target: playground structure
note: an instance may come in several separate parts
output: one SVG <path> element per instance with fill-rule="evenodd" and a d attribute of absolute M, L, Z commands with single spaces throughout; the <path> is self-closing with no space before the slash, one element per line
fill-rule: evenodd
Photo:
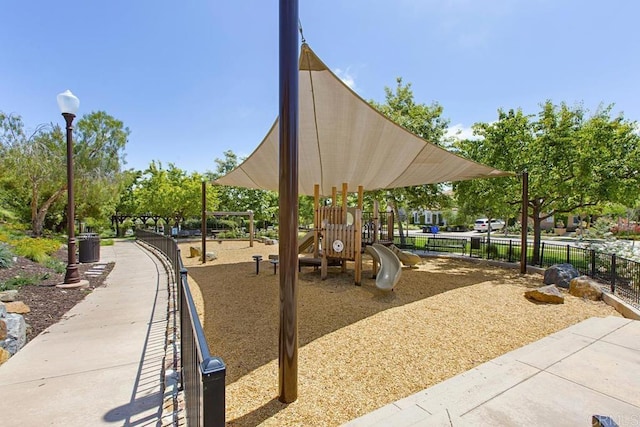
<path fill-rule="evenodd" d="M 347 202 L 348 184 L 343 182 L 340 197 L 340 204 L 338 204 L 338 192 L 336 187 L 332 187 L 331 205 L 320 206 L 320 185 L 314 185 L 314 213 L 313 248 L 313 259 L 319 260 L 321 269 L 321 278 L 326 280 L 328 273 L 328 266 L 338 263 L 341 267 L 343 272 L 346 271 L 346 261 L 354 261 L 354 280 L 356 285 L 360 285 L 362 277 L 363 229 L 362 219 L 363 187 L 358 185 L 358 199 L 356 207 L 349 207 Z M 392 286 L 383 281 L 376 281 L 376 285 L 382 290 L 392 290 L 400 276 L 402 265 L 394 253 L 388 250 L 383 256 L 373 256 L 373 274 L 376 275 L 378 264 L 384 264 L 385 274 L 391 274 L 396 278 Z M 377 201 L 374 206 L 374 214 L 369 229 L 374 231 L 365 243 L 377 244 L 379 240 L 379 221 L 378 206 Z M 389 228 L 393 231 L 393 225 Z"/>

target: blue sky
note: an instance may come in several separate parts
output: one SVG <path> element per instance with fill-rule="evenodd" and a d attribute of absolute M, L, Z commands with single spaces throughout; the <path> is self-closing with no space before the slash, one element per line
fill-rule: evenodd
<path fill-rule="evenodd" d="M 230 149 L 240 156 L 249 156 L 266 134 L 278 112 L 278 0 L 168 2 L 163 0 L 65 1 L 36 0 L 5 3 L 0 31 L 0 111 L 20 114 L 29 129 L 46 122 L 63 123 L 55 99 L 58 93 L 70 88 L 81 100 L 79 115 L 101 110 L 123 121 L 132 131 L 126 150 L 127 168 L 145 169 L 153 159 L 191 171 L 215 170 L 214 160 Z M 395 87 L 396 76 L 412 84 L 416 103 L 440 102 L 452 126 L 466 131 L 475 122 L 495 121 L 497 108 L 521 108 L 527 113 L 537 113 L 543 101 L 578 103 L 593 111 L 601 104 L 615 103 L 614 113 L 623 112 L 627 119 L 640 121 L 640 32 L 638 28 L 640 1 L 519 0 L 299 0 L 299 9 L 304 35 L 311 48 L 365 99 L 384 102 L 384 87 Z"/>

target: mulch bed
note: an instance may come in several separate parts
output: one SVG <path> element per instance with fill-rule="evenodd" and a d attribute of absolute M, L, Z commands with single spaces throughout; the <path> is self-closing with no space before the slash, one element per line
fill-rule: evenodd
<path fill-rule="evenodd" d="M 331 269 L 327 280 L 321 281 L 319 271 L 304 267 L 298 278 L 298 334 L 299 346 L 298 401 L 288 405 L 278 402 L 279 277 L 266 261 L 258 274 L 251 256 L 261 254 L 265 260 L 278 248 L 257 243 L 250 249 L 247 242 L 210 243 L 206 248 L 217 253 L 218 259 L 203 266 L 197 259 L 185 258 L 191 282 L 200 290 L 205 332 L 212 353 L 223 358 L 227 366 L 227 424 L 235 426 L 338 425 L 445 380 L 501 355 L 593 316 L 620 316 L 615 310 L 602 302 L 588 301 L 565 294 L 565 303 L 561 305 L 536 304 L 523 297 L 526 289 L 543 284 L 541 275 L 520 276 L 518 270 L 498 267 L 449 258 L 428 258 L 416 268 L 405 268 L 393 293 L 377 290 L 371 275 L 370 259 L 364 262 L 362 286 L 354 286 L 352 264 L 344 274 L 337 268 Z M 182 253 L 189 254 L 188 244 L 183 244 Z"/>
<path fill-rule="evenodd" d="M 76 288 L 62 289 L 54 286 L 62 283 L 64 279 L 64 273 L 57 273 L 52 269 L 23 257 L 18 257 L 17 261 L 10 267 L 5 269 L 0 269 L 0 283 L 19 275 L 25 277 L 37 277 L 42 278 L 37 285 L 26 285 L 19 288 L 16 300 L 24 303 L 30 308 L 30 312 L 23 315 L 27 324 L 27 341 L 30 341 L 49 327 L 61 320 L 65 313 L 81 301 L 95 288 L 103 285 L 107 276 L 115 264 L 110 262 L 99 276 L 89 276 L 85 274 L 94 264 L 90 263 L 78 264 L 78 269 L 81 279 L 89 280 L 89 287 L 85 289 Z M 66 263 L 67 257 L 67 249 L 61 249 L 52 256 Z"/>

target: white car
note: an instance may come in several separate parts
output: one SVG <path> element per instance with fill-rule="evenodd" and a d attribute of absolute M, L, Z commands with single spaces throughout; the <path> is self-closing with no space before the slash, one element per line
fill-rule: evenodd
<path fill-rule="evenodd" d="M 474 230 L 481 232 L 487 232 L 489 227 L 489 221 L 486 217 L 481 219 L 477 219 L 474 224 Z M 493 231 L 502 230 L 505 226 L 505 221 L 497 219 L 491 219 L 491 230 Z"/>

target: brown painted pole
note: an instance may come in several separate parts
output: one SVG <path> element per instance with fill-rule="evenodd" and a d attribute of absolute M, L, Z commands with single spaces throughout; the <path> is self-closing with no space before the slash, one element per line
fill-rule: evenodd
<path fill-rule="evenodd" d="M 249 211 L 249 235 L 250 233 L 249 239 L 250 243 L 250 247 L 254 247 L 254 215 L 253 211 Z"/>
<path fill-rule="evenodd" d="M 526 265 L 527 261 L 527 241 L 528 219 L 528 173 L 525 169 L 522 174 L 522 198 L 521 231 L 521 248 L 520 271 L 521 274 L 526 274 L 527 269 Z"/>
<path fill-rule="evenodd" d="M 207 182 L 203 180 L 202 183 L 202 227 L 201 225 L 202 231 L 202 262 L 204 265 L 207 261 Z"/>
<path fill-rule="evenodd" d="M 75 218 L 74 181 L 73 150 L 73 128 L 72 123 L 76 115 L 69 113 L 62 113 L 66 123 L 67 175 L 67 193 L 68 199 L 67 204 L 67 221 L 68 243 L 68 262 L 63 284 L 75 284 L 81 281 L 76 260 Z"/>
<path fill-rule="evenodd" d="M 298 0 L 279 0 L 279 90 L 280 100 L 279 123 L 279 230 L 280 298 L 279 347 L 279 401 L 285 403 L 294 402 L 298 396 L 298 325 L 297 316 L 298 240 L 297 236 L 298 226 L 298 11 Z"/>

